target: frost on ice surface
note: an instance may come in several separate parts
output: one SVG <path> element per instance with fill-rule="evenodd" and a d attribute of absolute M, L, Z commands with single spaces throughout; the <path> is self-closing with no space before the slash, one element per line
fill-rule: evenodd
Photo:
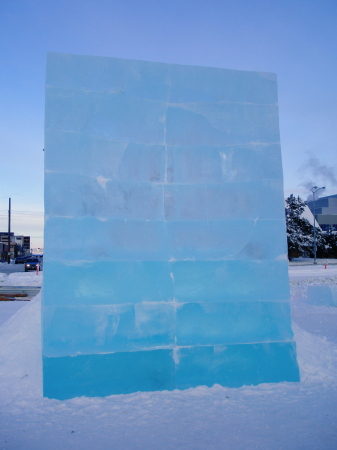
<path fill-rule="evenodd" d="M 219 384 L 230 387 L 276 381 L 297 381 L 299 377 L 290 319 L 282 176 L 278 123 L 276 77 L 272 74 L 50 53 L 47 64 L 45 139 L 45 208 L 46 212 L 43 305 L 43 346 L 44 394 L 50 397 L 65 398 L 160 390 Z"/>

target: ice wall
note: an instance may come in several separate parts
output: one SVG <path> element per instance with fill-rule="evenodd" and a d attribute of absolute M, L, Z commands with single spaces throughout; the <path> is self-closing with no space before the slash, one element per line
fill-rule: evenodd
<path fill-rule="evenodd" d="M 308 285 L 307 290 L 307 299 L 308 303 L 313 305 L 328 306 L 337 306 L 337 289 L 336 285 L 330 284 L 332 285 Z"/>
<path fill-rule="evenodd" d="M 273 74 L 50 53 L 47 62 L 45 137 L 45 251 L 43 299 L 43 363 L 45 396 L 62 399 L 78 396 L 99 396 L 140 391 L 183 389 L 200 385 L 211 386 L 215 383 L 232 387 L 265 382 L 296 381 L 299 377 L 290 320 L 281 157 L 279 138 L 276 78 Z"/>

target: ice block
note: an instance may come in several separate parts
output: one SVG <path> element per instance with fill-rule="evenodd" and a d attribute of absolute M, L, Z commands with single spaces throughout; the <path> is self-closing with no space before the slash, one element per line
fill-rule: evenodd
<path fill-rule="evenodd" d="M 128 60 L 112 58 L 49 53 L 47 59 L 45 133 L 45 245 L 43 299 L 43 386 L 45 396 L 60 399 L 82 396 L 102 396 L 143 391 L 183 389 L 216 384 L 232 387 L 270 382 L 299 381 L 299 375 L 290 317 L 281 153 L 278 122 L 277 83 L 275 74 Z"/>
<path fill-rule="evenodd" d="M 309 285 L 307 288 L 307 301 L 309 304 L 323 306 L 337 306 L 337 289 L 335 285 L 331 284 L 324 285 Z"/>

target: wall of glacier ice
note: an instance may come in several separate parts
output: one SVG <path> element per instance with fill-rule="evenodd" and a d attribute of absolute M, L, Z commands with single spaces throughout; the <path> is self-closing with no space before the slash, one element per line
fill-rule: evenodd
<path fill-rule="evenodd" d="M 272 74 L 96 57 L 49 53 L 47 61 L 45 132 L 45 248 L 43 299 L 43 347 L 44 395 L 61 399 L 84 395 L 94 396 L 219 384 L 233 387 L 264 382 L 297 381 L 299 377 L 290 319 L 281 155 L 279 137 L 276 77 Z"/>

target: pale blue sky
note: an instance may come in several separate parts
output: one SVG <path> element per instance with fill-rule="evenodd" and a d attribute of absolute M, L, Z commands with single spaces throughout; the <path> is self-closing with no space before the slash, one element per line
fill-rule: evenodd
<path fill-rule="evenodd" d="M 294 193 L 306 198 L 308 192 L 300 183 L 327 185 L 327 194 L 337 193 L 337 0 L 0 0 L 0 88 L 1 92 L 0 123 L 1 173 L 0 192 L 0 232 L 7 229 L 8 196 L 12 198 L 13 219 L 12 228 L 16 234 L 31 234 L 33 246 L 41 246 L 43 231 L 43 165 L 44 87 L 46 52 L 51 51 L 146 60 L 247 70 L 273 72 L 278 76 L 280 123 L 285 185 L 285 196 Z"/>

